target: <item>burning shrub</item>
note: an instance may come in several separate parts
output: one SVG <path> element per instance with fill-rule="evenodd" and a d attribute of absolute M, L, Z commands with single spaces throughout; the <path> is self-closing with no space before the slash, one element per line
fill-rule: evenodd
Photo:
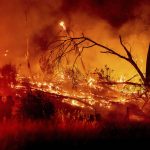
<path fill-rule="evenodd" d="M 44 101 L 43 107 L 44 111 L 44 115 L 46 119 L 49 119 L 53 114 L 54 116 L 55 111 L 54 107 L 52 103 L 48 101 L 46 101 L 45 103 Z"/>
<path fill-rule="evenodd" d="M 99 81 L 103 80 L 110 81 L 112 80 L 112 75 L 114 71 L 115 70 L 113 70 L 109 67 L 106 65 L 105 64 L 104 68 L 100 69 L 96 68 L 94 72 L 94 74 L 97 74 L 98 76 Z"/>
<path fill-rule="evenodd" d="M 53 116 L 55 112 L 54 105 L 39 93 L 37 93 L 29 92 L 22 100 L 21 109 L 20 107 L 21 114 L 24 120 L 25 119 L 31 119 L 35 120 L 40 119 L 48 119 L 52 116 Z"/>

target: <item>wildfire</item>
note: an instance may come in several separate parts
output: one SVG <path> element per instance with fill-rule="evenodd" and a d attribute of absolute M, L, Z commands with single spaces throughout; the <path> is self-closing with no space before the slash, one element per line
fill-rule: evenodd
<path fill-rule="evenodd" d="M 9 55 L 8 54 L 9 50 L 5 50 L 4 55 L 5 57 Z"/>
<path fill-rule="evenodd" d="M 58 24 L 64 29 L 62 30 L 66 30 L 65 22 L 63 21 L 62 21 Z"/>
<path fill-rule="evenodd" d="M 68 84 L 71 79 L 66 76 L 62 73 L 58 73 L 54 81 L 39 81 L 38 77 L 34 81 L 29 78 L 30 85 L 32 90 L 39 90 L 47 93 L 48 94 L 56 95 L 58 101 L 60 96 L 60 102 L 69 104 L 70 105 L 76 109 L 76 107 L 77 107 L 84 110 L 88 112 L 96 112 L 94 111 L 100 112 L 105 109 L 105 111 L 112 111 L 115 106 L 120 105 L 126 106 L 130 99 L 131 100 L 130 94 L 131 90 L 133 95 L 133 89 L 129 85 L 129 89 L 124 90 L 124 88 L 122 91 L 122 87 L 120 87 L 116 86 L 116 88 L 112 88 L 112 92 L 111 89 L 109 92 L 109 88 L 101 86 L 97 81 L 97 79 L 92 76 L 88 76 L 86 80 L 81 80 L 78 86 L 78 89 L 74 90 L 69 87 Z M 17 77 L 18 85 L 11 87 L 17 90 L 24 89 L 23 85 L 20 83 L 23 83 L 23 79 L 20 75 L 18 79 Z M 119 93 L 117 96 L 117 91 Z M 26 90 L 23 92 L 26 94 L 25 92 Z"/>
<path fill-rule="evenodd" d="M 76 101 L 77 100 L 64 99 L 63 98 L 63 102 L 66 103 L 71 104 L 71 105 L 83 108 L 86 106 L 80 102 Z"/>
<path fill-rule="evenodd" d="M 97 84 L 96 79 L 91 76 L 85 81 L 86 80 L 81 81 L 77 90 L 69 89 L 64 86 L 68 84 L 69 84 L 69 80 L 71 79 L 67 78 L 62 72 L 56 75 L 59 76 L 55 78 L 55 81 L 51 82 L 44 82 L 46 81 L 41 82 L 35 81 L 37 82 L 31 82 L 32 87 L 39 90 L 50 93 L 61 95 L 65 97 L 62 102 L 68 103 L 73 106 L 81 107 L 82 108 L 87 106 L 83 104 L 86 103 L 92 106 L 94 106 L 98 104 L 96 103 L 100 103 L 100 105 L 104 105 L 106 108 L 106 103 L 109 109 L 111 106 L 107 104 L 107 103 L 103 98 L 103 102 L 101 99 L 101 97 L 105 96 L 100 91 L 105 89 L 101 86 Z M 121 96 L 116 99 L 112 99 L 112 101 L 116 101 L 121 103 L 125 103 L 126 102 L 126 98 Z M 119 92 L 119 89 L 118 90 Z M 82 102 L 79 102 L 80 101 Z"/>
<path fill-rule="evenodd" d="M 118 82 L 125 82 L 125 76 L 121 75 L 119 80 L 116 81 Z"/>
<path fill-rule="evenodd" d="M 119 97 L 118 99 L 114 100 L 116 102 L 123 103 L 123 104 L 127 102 L 127 99 L 124 97 Z"/>
<path fill-rule="evenodd" d="M 88 79 L 88 85 L 91 87 L 96 87 L 94 86 L 95 80 L 95 79 L 91 77 Z"/>
<path fill-rule="evenodd" d="M 70 83 L 72 83 L 72 79 L 71 77 L 66 75 L 64 70 L 62 70 L 54 73 L 56 74 L 52 81 L 44 81 L 35 76 L 35 77 L 34 81 L 29 78 L 29 83 L 31 87 L 31 89 L 39 90 L 50 94 L 56 94 L 56 97 L 62 97 L 61 101 L 77 107 L 84 108 L 95 108 L 100 107 L 97 109 L 101 109 L 103 107 L 110 109 L 112 108 L 112 103 L 114 102 L 124 104 L 126 103 L 128 98 L 128 94 L 132 93 L 133 95 L 134 91 L 134 90 L 133 86 L 129 86 L 129 87 L 125 89 L 125 85 L 124 83 L 126 79 L 125 76 L 121 76 L 117 82 L 121 82 L 119 84 L 112 86 L 109 87 L 106 85 L 99 84 L 99 79 L 98 81 L 97 77 L 92 74 L 89 74 L 83 78 L 81 78 L 77 84 L 77 89 L 71 89 Z M 15 88 L 16 90 L 21 89 L 23 89 L 22 80 L 23 82 L 23 77 L 19 76 L 17 76 L 18 85 L 14 87 L 12 84 L 11 88 Z M 59 25 L 66 33 L 68 37 L 69 35 L 66 30 L 66 26 L 64 21 L 60 21 Z M 5 51 L 5 56 L 7 56 L 8 52 L 8 50 Z M 28 56 L 28 52 L 27 50 L 26 59 Z M 78 50 L 81 52 L 81 49 Z"/>

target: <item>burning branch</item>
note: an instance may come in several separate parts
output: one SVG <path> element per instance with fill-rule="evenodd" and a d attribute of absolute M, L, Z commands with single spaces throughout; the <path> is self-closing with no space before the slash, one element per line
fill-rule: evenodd
<path fill-rule="evenodd" d="M 114 50 L 108 47 L 96 42 L 89 38 L 84 36 L 84 34 L 83 33 L 81 37 L 77 37 L 65 36 L 61 38 L 61 42 L 62 41 L 58 46 L 57 44 L 57 48 L 59 48 L 58 55 L 55 59 L 55 61 L 59 59 L 60 60 L 64 58 L 62 57 L 67 57 L 65 56 L 71 53 L 71 52 L 75 52 L 76 56 L 73 63 L 73 69 L 79 57 L 81 57 L 82 54 L 84 50 L 92 47 L 97 46 L 104 49 L 105 50 L 100 52 L 102 53 L 111 54 L 116 56 L 122 59 L 123 59 L 132 65 L 139 75 L 144 85 L 145 84 L 146 86 L 146 80 L 142 72 L 136 62 L 135 62 L 131 53 L 124 44 L 122 39 L 120 35 L 119 38 L 119 40 L 121 45 L 126 53 L 127 56 L 120 54 Z M 62 50 L 63 48 L 63 52 Z"/>

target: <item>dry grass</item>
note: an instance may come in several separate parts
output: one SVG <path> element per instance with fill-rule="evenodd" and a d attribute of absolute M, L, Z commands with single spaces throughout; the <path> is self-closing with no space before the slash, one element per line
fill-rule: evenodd
<path fill-rule="evenodd" d="M 144 139 L 148 140 L 150 136 L 150 123 L 146 122 L 145 123 L 133 122 L 126 122 L 122 123 L 116 122 L 108 122 L 106 121 L 94 122 L 74 120 L 63 120 L 53 119 L 51 120 L 37 120 L 39 121 L 27 120 L 21 121 L 15 120 L 11 120 L 0 123 L 0 150 L 13 150 L 36 149 L 38 148 L 43 149 L 55 147 L 55 148 L 62 147 L 77 148 L 81 146 L 85 147 L 92 146 L 102 145 L 107 142 L 129 141 L 140 141 Z"/>

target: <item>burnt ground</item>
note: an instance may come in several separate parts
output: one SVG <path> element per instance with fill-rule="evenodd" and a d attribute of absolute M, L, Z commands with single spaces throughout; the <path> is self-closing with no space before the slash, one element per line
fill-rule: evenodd
<path fill-rule="evenodd" d="M 65 148 L 70 149 L 89 148 L 96 149 L 102 147 L 108 148 L 109 147 L 123 148 L 127 148 L 132 146 L 133 148 L 138 147 L 144 147 L 149 145 L 150 141 L 150 123 L 140 123 L 136 122 L 128 123 L 114 123 L 106 122 L 102 124 L 97 124 L 97 127 L 92 128 L 91 123 L 86 124 L 86 126 L 80 123 L 75 123 L 74 125 L 70 123 L 64 125 L 62 124 L 56 124 L 53 122 L 39 121 L 41 122 L 30 121 L 22 122 L 15 121 L 11 122 L 6 122 L 1 124 L 0 127 L 1 132 L 0 133 L 0 150 L 19 150 L 42 149 L 55 149 L 59 148 L 63 149 Z"/>
<path fill-rule="evenodd" d="M 129 146 L 133 146 L 134 148 L 140 146 L 144 146 L 149 145 L 150 139 L 150 130 L 149 126 L 143 125 L 137 126 L 139 125 L 135 125 L 128 128 L 123 128 L 125 129 L 114 127 L 111 125 L 112 126 L 107 126 L 103 131 L 96 135 L 92 138 L 90 138 L 90 134 L 88 138 L 86 137 L 82 139 L 78 138 L 72 138 L 68 137 L 64 140 L 60 139 L 57 139 L 53 141 L 48 141 L 38 140 L 33 143 L 27 143 L 27 149 L 30 147 L 34 146 L 37 147 L 37 146 L 42 148 L 43 146 L 46 148 L 51 148 L 52 144 L 55 147 L 61 147 L 59 146 L 70 148 L 93 148 L 104 147 L 106 148 L 112 146 L 117 148 L 117 146 L 123 146 L 122 148 L 128 147 Z"/>

